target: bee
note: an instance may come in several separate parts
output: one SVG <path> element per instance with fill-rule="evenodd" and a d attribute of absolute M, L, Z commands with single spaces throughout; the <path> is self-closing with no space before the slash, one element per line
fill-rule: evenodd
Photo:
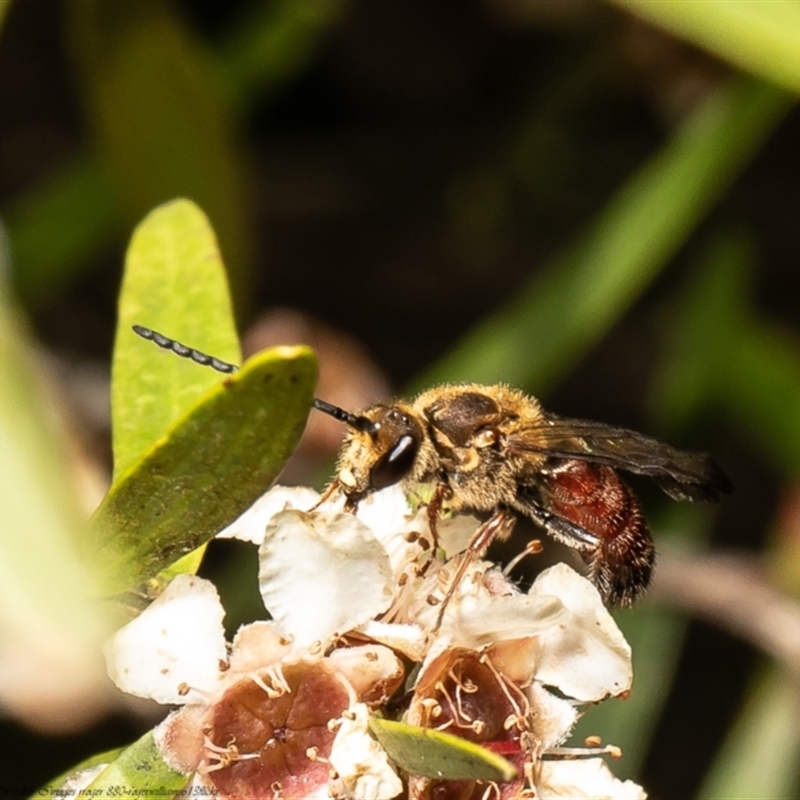
<path fill-rule="evenodd" d="M 314 407 L 346 424 L 348 429 L 338 456 L 336 474 L 328 492 L 342 491 L 351 510 L 369 494 L 399 483 L 428 483 L 436 487 L 428 509 L 432 530 L 445 502 L 452 511 L 476 513 L 485 519 L 468 547 L 473 554 L 483 550 L 494 537 L 508 535 L 517 514 L 528 518 L 554 538 L 576 550 L 586 564 L 588 575 L 608 605 L 628 606 L 638 599 L 649 586 L 655 561 L 655 547 L 638 500 L 617 471 L 624 471 L 651 477 L 667 495 L 676 500 L 715 502 L 734 489 L 729 479 L 708 454 L 686 452 L 639 433 L 602 423 L 562 417 L 544 411 L 537 399 L 506 385 L 463 384 L 436 386 L 411 400 L 377 404 L 355 414 L 315 398 Z M 236 368 L 224 363 L 221 369 L 210 357 L 139 326 L 133 330 L 160 346 L 226 373 Z"/>
<path fill-rule="evenodd" d="M 335 481 L 353 506 L 370 493 L 399 482 L 430 483 L 436 487 L 431 507 L 434 519 L 443 500 L 452 510 L 489 515 L 472 547 L 481 548 L 499 530 L 509 531 L 508 514 L 527 517 L 557 540 L 575 549 L 586 563 L 589 576 L 608 605 L 627 606 L 639 598 L 649 585 L 655 560 L 655 548 L 640 504 L 617 470 L 650 476 L 673 500 L 716 501 L 733 489 L 731 482 L 709 455 L 686 452 L 634 431 L 596 422 L 560 417 L 544 411 L 537 399 L 505 385 L 458 384 L 439 386 L 424 392 L 412 401 L 376 405 L 354 415 L 317 400 L 314 407 L 345 422 L 349 429 L 339 455 Z"/>

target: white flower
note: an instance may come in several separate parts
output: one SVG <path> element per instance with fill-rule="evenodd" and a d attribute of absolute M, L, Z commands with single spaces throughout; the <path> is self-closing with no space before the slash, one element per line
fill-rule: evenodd
<path fill-rule="evenodd" d="M 183 706 L 158 727 L 155 737 L 169 766 L 183 773 L 198 772 L 200 783 L 224 797 L 257 797 L 280 789 L 284 797 L 327 797 L 339 784 L 332 780 L 328 761 L 336 745 L 336 768 L 350 796 L 370 798 L 372 789 L 402 788 L 382 752 L 364 730 L 359 731 L 353 721 L 365 718 L 367 705 L 380 705 L 399 687 L 404 675 L 403 666 L 391 650 L 377 644 L 335 649 L 327 656 L 320 650 L 312 653 L 287 636 L 274 622 L 256 622 L 240 628 L 228 652 L 221 623 L 224 612 L 213 586 L 202 578 L 179 575 L 155 603 L 115 635 L 106 648 L 110 675 L 124 691 Z M 370 764 L 363 761 L 366 753 L 374 753 Z"/>
<path fill-rule="evenodd" d="M 368 528 L 353 515 L 342 512 L 331 514 L 286 510 L 275 515 L 266 528 L 260 551 L 259 585 L 265 605 L 282 629 L 290 633 L 302 647 L 316 642 L 324 647 L 334 635 L 345 633 L 385 611 L 392 602 L 393 582 L 387 553 Z"/>
<path fill-rule="evenodd" d="M 567 740 L 578 718 L 577 703 L 597 701 L 629 690 L 632 678 L 630 651 L 594 586 L 562 563 L 542 572 L 527 595 L 520 594 L 492 565 L 477 561 L 468 568 L 461 585 L 452 594 L 437 636 L 431 643 L 420 670 L 407 718 L 411 723 L 453 733 L 503 753 L 518 768 L 517 784 L 507 790 L 521 792 L 527 779 L 539 797 L 545 791 L 542 775 L 548 777 L 547 792 L 584 771 L 572 773 L 569 767 L 552 767 L 541 759 Z M 594 798 L 601 789 L 576 780 L 573 794 L 562 796 Z M 414 781 L 412 796 L 425 797 L 436 790 L 436 780 Z M 619 793 L 607 796 L 624 798 L 633 784 L 604 782 L 602 792 L 611 787 Z M 550 692 L 551 687 L 566 695 L 566 700 Z M 577 750 L 568 755 L 588 755 L 591 751 Z"/>
<path fill-rule="evenodd" d="M 312 489 L 304 487 L 292 487 L 276 486 L 262 496 L 248 509 L 239 517 L 227 527 L 217 534 L 217 538 L 234 538 L 260 545 L 263 540 L 267 524 L 278 512 L 290 509 L 308 510 L 312 508 L 320 501 L 320 495 Z"/>
<path fill-rule="evenodd" d="M 117 632 L 105 648 L 110 677 L 122 691 L 141 697 L 149 697 L 163 704 L 181 704 L 198 700 L 203 696 L 218 689 L 222 676 L 219 664 L 228 661 L 223 626 L 224 611 L 214 585 L 193 575 L 180 575 L 175 578 L 145 612 Z"/>
<path fill-rule="evenodd" d="M 593 800 L 646 800 L 647 795 L 641 787 L 629 780 L 623 782 L 614 777 L 603 759 L 598 758 L 566 761 L 547 760 L 541 761 L 537 786 L 541 800 L 573 800 L 573 798 L 593 798 Z"/>
<path fill-rule="evenodd" d="M 222 632 L 222 609 L 213 586 L 196 577 L 179 577 L 151 607 L 117 634 L 107 650 L 111 675 L 123 690 L 185 706 L 161 724 L 157 738 L 172 764 L 186 772 L 195 770 L 223 796 L 352 797 L 374 800 L 399 794 L 404 787 L 382 749 L 368 732 L 368 711 L 375 708 L 415 725 L 442 730 L 502 753 L 517 767 L 518 777 L 496 792 L 504 797 L 531 791 L 536 797 L 637 798 L 645 796 L 637 785 L 615 780 L 601 759 L 558 760 L 584 704 L 627 692 L 632 680 L 630 650 L 593 585 L 562 563 L 543 572 L 525 595 L 495 566 L 461 552 L 480 523 L 462 515 L 438 524 L 438 537 L 432 536 L 426 507 L 413 512 L 399 486 L 366 497 L 354 514 L 345 511 L 340 499 L 323 502 L 308 490 L 273 489 L 222 534 L 258 544 L 260 591 L 273 620 L 242 627 L 228 650 Z M 409 798 L 453 791 L 430 778 L 410 775 Z M 407 699 L 395 696 L 406 675 L 398 654 L 416 664 Z M 596 750 L 569 750 L 569 756 L 596 756 Z M 457 556 L 446 559 L 441 547 L 450 547 Z"/>
<path fill-rule="evenodd" d="M 616 696 L 630 689 L 633 677 L 630 648 L 613 619 L 603 604 L 595 587 L 564 564 L 557 564 L 541 574 L 534 583 L 529 593 L 530 597 L 558 596 L 569 613 L 567 618 L 540 636 L 541 657 L 537 664 L 536 677 L 542 683 L 556 687 L 568 696 L 584 702 L 597 701 L 609 696 Z"/>
<path fill-rule="evenodd" d="M 391 767 L 384 751 L 370 735 L 368 729 L 368 710 L 365 704 L 355 704 L 344 718 L 331 750 L 330 761 L 344 785 L 344 791 L 347 796 L 361 800 L 381 800 L 397 796 L 403 789 L 402 782 Z"/>

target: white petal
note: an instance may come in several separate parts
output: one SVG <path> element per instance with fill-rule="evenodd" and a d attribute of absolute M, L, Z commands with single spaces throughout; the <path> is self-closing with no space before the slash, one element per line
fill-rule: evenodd
<path fill-rule="evenodd" d="M 453 605 L 457 615 L 445 615 L 447 631 L 452 633 L 454 644 L 477 650 L 486 645 L 542 634 L 570 616 L 558 598 L 550 596 L 535 596 L 503 596 L 465 597 Z"/>
<path fill-rule="evenodd" d="M 538 746 L 537 758 L 542 752 L 560 745 L 567 739 L 578 719 L 578 712 L 573 703 L 555 696 L 537 683 L 533 683 L 527 690 L 532 709 L 531 720 L 531 732 Z"/>
<path fill-rule="evenodd" d="M 414 516 L 402 487 L 397 484 L 377 492 L 372 493 L 358 504 L 356 515 L 365 525 L 370 528 L 379 540 L 392 536 L 409 520 Z"/>
<path fill-rule="evenodd" d="M 352 514 L 306 513 L 289 509 L 275 516 L 268 526 L 260 551 L 260 590 L 266 606 L 283 631 L 291 635 L 299 648 L 316 642 L 325 643 L 335 634 L 343 634 L 385 611 L 391 603 L 393 582 L 387 554 L 368 528 Z"/>
<path fill-rule="evenodd" d="M 328 661 L 346 678 L 360 699 L 370 692 L 385 691 L 387 687 L 397 687 L 402 679 L 404 672 L 403 665 L 391 649 L 376 644 L 336 649 L 328 656 Z M 374 707 L 376 703 L 370 699 L 370 705 Z"/>
<path fill-rule="evenodd" d="M 540 635 L 541 657 L 534 677 L 545 684 L 556 687 L 568 696 L 584 702 L 600 700 L 609 695 L 617 695 L 630 688 L 632 680 L 631 651 L 621 632 L 603 604 L 595 587 L 565 564 L 558 564 L 541 573 L 528 593 L 533 597 L 548 595 L 558 597 L 572 615 Z"/>
<path fill-rule="evenodd" d="M 416 625 L 410 624 L 386 623 L 374 620 L 369 620 L 358 628 L 359 632 L 371 639 L 383 644 L 415 661 L 421 661 L 425 654 L 427 646 L 427 636 L 423 629 Z"/>
<path fill-rule="evenodd" d="M 557 760 L 546 760 L 541 762 L 541 769 L 537 782 L 538 796 L 543 800 L 586 798 L 593 800 L 646 800 L 647 794 L 640 786 L 628 780 L 623 782 L 614 777 L 603 759 L 598 757 L 584 760 L 561 761 Z"/>
<path fill-rule="evenodd" d="M 403 790 L 402 782 L 389 765 L 388 759 L 384 751 L 368 732 L 368 711 L 364 704 L 359 703 L 351 706 L 343 720 L 334 740 L 329 758 L 331 765 L 336 771 L 343 782 L 349 796 L 357 800 L 387 800 L 396 796 Z"/>
<path fill-rule="evenodd" d="M 388 553 L 389 559 L 393 574 L 397 577 L 410 565 L 418 562 L 420 554 L 430 550 L 431 537 L 426 509 L 421 507 L 416 514 L 412 512 L 402 486 L 395 485 L 370 495 L 359 503 L 356 515 L 372 532 Z"/>
<path fill-rule="evenodd" d="M 476 650 L 495 643 L 538 635 L 571 616 L 557 597 L 522 595 L 490 562 L 476 561 L 471 564 L 449 601 L 443 615 L 440 631 L 451 636 L 454 645 Z M 440 595 L 449 590 L 461 559 L 451 559 L 444 568 L 437 570 L 429 569 L 427 578 L 419 582 L 415 591 L 418 602 L 412 605 L 411 613 L 415 622 L 425 629 L 431 628 L 441 614 L 441 605 L 431 605 L 426 599 L 431 595 Z"/>
<path fill-rule="evenodd" d="M 234 538 L 260 545 L 263 540 L 266 527 L 273 516 L 286 509 L 310 510 L 318 503 L 320 496 L 317 492 L 307 487 L 295 487 L 275 486 L 263 495 L 248 509 L 238 518 L 216 536 L 219 538 Z"/>
<path fill-rule="evenodd" d="M 138 617 L 118 631 L 104 647 L 110 677 L 122 691 L 139 696 L 152 698 L 161 703 L 180 704 L 203 701 L 205 696 L 194 691 L 181 693 L 182 686 L 205 693 L 214 692 L 221 680 L 220 663 L 227 659 L 223 623 L 224 611 L 215 588 L 210 582 L 191 575 L 178 575 L 155 602 Z"/>
<path fill-rule="evenodd" d="M 449 518 L 441 519 L 437 522 L 437 531 L 440 545 L 450 557 L 466 550 L 473 536 L 482 523 L 477 518 L 466 514 L 457 514 Z"/>
<path fill-rule="evenodd" d="M 428 648 L 423 661 L 417 673 L 416 680 L 414 686 L 417 691 L 420 687 L 430 683 L 431 679 L 429 673 L 436 678 L 441 671 L 441 664 L 439 660 L 446 656 L 448 650 L 452 649 L 452 637 L 448 634 L 439 634 L 433 639 Z M 417 720 L 412 720 L 412 724 L 417 724 Z"/>
<path fill-rule="evenodd" d="M 170 768 L 183 774 L 194 772 L 200 764 L 204 754 L 204 733 L 214 709 L 210 706 L 197 704 L 190 704 L 175 710 L 156 726 L 153 732 L 155 742 L 165 761 Z"/>
<path fill-rule="evenodd" d="M 292 650 L 292 640 L 285 635 L 273 621 L 257 621 L 240 627 L 235 636 L 231 647 L 230 668 L 231 672 L 238 672 L 245 673 L 255 671 L 280 661 Z"/>

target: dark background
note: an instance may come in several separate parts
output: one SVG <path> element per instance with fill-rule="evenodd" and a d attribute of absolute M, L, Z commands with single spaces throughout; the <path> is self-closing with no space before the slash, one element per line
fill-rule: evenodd
<path fill-rule="evenodd" d="M 720 61 L 609 6 L 588 2 L 526 4 L 496 0 L 448 2 L 363 0 L 339 4 L 308 42 L 288 44 L 284 67 L 232 68 L 238 31 L 270 6 L 250 0 L 224 3 L 198 0 L 161 4 L 123 0 L 101 25 L 134 26 L 158 7 L 212 60 L 208 93 L 220 97 L 223 137 L 231 146 L 235 221 L 220 225 L 242 332 L 276 308 L 298 311 L 321 339 L 336 348 L 342 333 L 357 350 L 337 380 L 347 383 L 353 370 L 400 392 L 486 316 L 512 300 L 580 236 L 629 177 L 662 148 L 680 126 L 733 72 Z M 782 121 L 682 247 L 606 334 L 545 388 L 545 405 L 560 414 L 598 419 L 677 438 L 676 444 L 714 450 L 737 485 L 737 494 L 721 507 L 709 535 L 713 545 L 774 552 L 779 503 L 789 495 L 794 464 L 761 442 L 758 424 L 748 429 L 710 406 L 689 414 L 673 432 L 655 429 L 652 407 L 677 313 L 710 239 L 727 234 L 744 237 L 751 253 L 747 312 L 785 334 L 793 355 L 797 353 L 799 272 L 796 267 L 800 117 L 792 110 Z M 105 158 L 115 191 L 126 185 L 104 136 L 93 73 L 109 54 L 82 37 L 76 4 L 48 0 L 13 2 L 0 34 L 0 211 L 7 226 L 14 290 L 40 344 L 62 359 L 69 403 L 87 363 L 108 367 L 124 248 L 132 226 L 152 206 L 178 193 L 132 192 L 107 207 L 95 231 L 62 265 L 22 237 L 39 199 L 76 160 Z M 656 799 L 695 794 L 738 712 L 760 658 L 752 647 L 714 624 L 690 623 L 667 699 L 636 777 Z M 34 786 L 92 753 L 133 740 L 141 723 L 119 713 L 82 732 L 43 737 L 8 719 L 0 727 L 2 783 Z M 108 464 L 108 428 L 77 402 L 98 460 Z M 56 224 L 51 245 L 56 255 L 69 238 Z M 661 500 L 645 486 L 641 493 L 658 516 Z M 87 208 L 104 204 L 104 190 L 87 194 Z M 130 105 L 147 109 L 147 98 L 135 93 Z M 319 451 L 316 463 L 326 463 L 331 451 Z"/>

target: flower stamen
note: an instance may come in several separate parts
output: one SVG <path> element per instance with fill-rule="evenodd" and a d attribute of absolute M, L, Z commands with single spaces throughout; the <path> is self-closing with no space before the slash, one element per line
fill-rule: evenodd
<path fill-rule="evenodd" d="M 459 689 L 460 685 L 456 684 L 457 699 L 455 700 L 451 697 L 444 684 L 440 680 L 436 685 L 436 690 L 442 694 L 447 701 L 447 705 L 452 716 L 452 723 L 461 728 L 465 728 L 474 730 L 478 732 L 475 727 L 477 721 L 471 718 L 465 711 L 462 705 Z"/>
<path fill-rule="evenodd" d="M 544 551 L 544 547 L 541 540 L 535 539 L 529 541 L 523 550 L 510 560 L 503 570 L 503 576 L 509 576 L 515 567 L 526 557 L 530 555 L 537 555 Z"/>
<path fill-rule="evenodd" d="M 603 755 L 608 755 L 615 759 L 621 758 L 622 754 L 622 749 L 615 745 L 607 745 L 600 747 L 556 747 L 548 749 L 544 754 L 544 758 L 550 757 L 551 759 L 568 760 L 574 760 L 586 758 L 590 758 Z"/>
<path fill-rule="evenodd" d="M 237 761 L 255 759 L 260 757 L 260 753 L 241 754 L 235 743 L 235 737 L 231 736 L 228 745 L 224 747 L 217 745 L 211 740 L 207 734 L 204 734 L 203 748 L 207 751 L 206 757 L 209 763 L 205 764 L 198 770 L 204 774 L 206 774 L 226 768 Z"/>
<path fill-rule="evenodd" d="M 526 730 L 530 727 L 528 721 L 531 714 L 530 702 L 522 690 L 512 681 L 499 672 L 489 657 L 485 652 L 480 658 L 481 663 L 488 667 L 496 679 L 497 684 L 516 713 L 511 715 L 508 719 L 515 715 L 520 730 Z"/>
<path fill-rule="evenodd" d="M 270 699 L 275 699 L 283 696 L 286 694 L 291 694 L 292 690 L 282 671 L 282 664 L 276 663 L 269 665 L 263 669 L 263 677 L 269 680 L 270 686 L 264 681 L 259 673 L 250 673 L 251 679 L 261 688 L 265 691 Z"/>
<path fill-rule="evenodd" d="M 496 781 L 489 781 L 481 797 L 481 800 L 489 800 L 493 795 L 498 800 L 502 799 L 502 793 L 498 784 Z"/>

